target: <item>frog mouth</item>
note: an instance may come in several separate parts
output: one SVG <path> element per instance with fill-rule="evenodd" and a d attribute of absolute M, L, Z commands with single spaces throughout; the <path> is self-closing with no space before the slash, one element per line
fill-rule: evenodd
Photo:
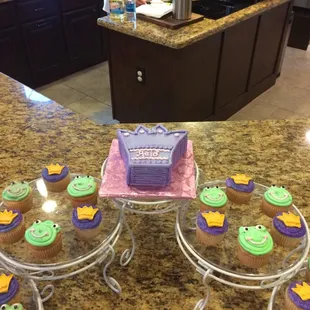
<path fill-rule="evenodd" d="M 270 192 L 270 194 L 274 199 L 282 201 L 282 200 L 286 200 L 288 198 L 288 194 L 285 193 L 283 197 L 276 196 L 274 192 Z"/>
<path fill-rule="evenodd" d="M 264 239 L 258 242 L 256 241 L 252 241 L 254 240 L 250 237 L 247 237 L 246 240 L 252 244 L 257 245 L 261 245 L 265 244 L 268 238 L 268 236 L 264 236 L 263 238 Z"/>
<path fill-rule="evenodd" d="M 78 187 L 74 184 L 73 183 L 73 188 L 78 191 L 86 191 L 92 188 L 92 185 L 88 184 L 87 188 L 85 187 L 80 188 L 82 187 Z"/>
<path fill-rule="evenodd" d="M 19 197 L 24 195 L 26 191 L 26 189 L 24 188 L 20 189 L 8 189 L 8 191 L 12 196 Z"/>
<path fill-rule="evenodd" d="M 205 194 L 205 197 L 212 201 L 218 201 L 222 199 L 223 195 L 222 193 L 219 193 L 217 198 L 211 196 L 207 194 Z"/>
<path fill-rule="evenodd" d="M 42 233 L 44 234 L 38 235 L 35 233 L 35 229 L 31 229 L 30 232 L 33 237 L 39 239 L 49 235 L 49 233 L 47 232 Z"/>

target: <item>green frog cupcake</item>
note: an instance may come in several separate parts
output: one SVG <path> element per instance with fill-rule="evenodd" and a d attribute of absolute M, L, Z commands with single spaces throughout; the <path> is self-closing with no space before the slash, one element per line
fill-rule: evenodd
<path fill-rule="evenodd" d="M 62 237 L 61 230 L 59 225 L 50 220 L 42 221 L 38 220 L 34 222 L 32 226 L 27 229 L 25 233 L 25 237 L 29 251 L 29 255 L 33 258 L 41 260 L 42 259 L 47 259 L 55 257 L 62 249 Z"/>
<path fill-rule="evenodd" d="M 0 306 L 0 310 L 26 310 L 21 303 L 16 303 L 11 305 L 7 304 L 4 304 Z"/>
<path fill-rule="evenodd" d="M 268 263 L 272 253 L 273 249 L 273 240 L 271 236 L 267 230 L 263 225 L 256 225 L 258 226 L 244 227 L 240 227 L 238 237 L 238 257 L 241 264 L 251 268 L 258 268 L 262 267 Z"/>
<path fill-rule="evenodd" d="M 264 194 L 261 206 L 262 212 L 266 215 L 272 218 L 276 216 L 278 212 L 279 213 L 282 212 L 287 212 L 291 209 L 293 200 L 291 194 L 286 190 L 284 186 L 279 187 L 274 185 L 272 185 Z"/>
<path fill-rule="evenodd" d="M 4 204 L 8 210 L 18 210 L 22 213 L 26 213 L 27 212 L 32 208 L 33 202 L 33 197 L 32 190 L 29 184 L 30 183 L 24 182 L 26 181 L 22 181 L 20 182 L 11 182 L 11 184 L 7 187 L 6 187 L 2 193 L 2 199 Z"/>
<path fill-rule="evenodd" d="M 98 188 L 97 183 L 94 178 L 88 175 L 89 176 L 76 176 L 70 183 L 67 188 L 67 190 L 69 197 L 71 201 L 72 207 L 77 207 L 83 204 L 97 205 Z"/>
<path fill-rule="evenodd" d="M 217 186 L 213 187 L 207 187 L 203 189 L 199 197 L 200 199 L 200 210 L 201 212 L 210 211 L 216 212 L 217 211 L 221 213 L 225 213 L 228 199 L 224 191 L 222 190 Z"/>

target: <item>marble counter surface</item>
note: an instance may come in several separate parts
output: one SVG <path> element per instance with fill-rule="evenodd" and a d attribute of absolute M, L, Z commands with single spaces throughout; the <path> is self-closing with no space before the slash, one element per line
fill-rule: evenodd
<path fill-rule="evenodd" d="M 257 15 L 289 1 L 290 0 L 265 0 L 256 4 L 225 17 L 217 20 L 213 20 L 205 18 L 204 20 L 197 23 L 174 30 L 158 26 L 154 24 L 145 21 L 137 20 L 135 27 L 133 23 L 123 22 L 125 23 L 119 23 L 112 20 L 108 17 L 99 18 L 97 22 L 100 26 L 136 37 L 145 40 L 158 44 L 177 49 L 183 48 L 191 44 L 221 31 L 253 16 Z"/>
<path fill-rule="evenodd" d="M 54 282 L 55 294 L 45 305 L 46 310 L 92 309 L 145 310 L 192 310 L 197 301 L 204 296 L 205 292 L 201 285 L 201 277 L 183 255 L 177 244 L 174 231 L 175 223 L 175 212 L 159 216 L 129 215 L 128 220 L 137 239 L 137 250 L 134 258 L 128 267 L 122 268 L 115 262 L 110 269 L 109 274 L 119 281 L 124 292 L 119 296 L 111 292 L 106 285 L 102 284 L 102 269 L 98 266 L 90 269 L 88 273 L 83 273 L 66 280 Z M 102 161 L 107 157 L 111 141 L 116 136 L 115 132 L 116 128 L 135 128 L 132 124 L 105 126 L 96 125 L 19 83 L 5 76 L 0 74 L 0 113 L 1 117 L 0 134 L 0 191 L 12 180 L 30 180 L 39 176 L 42 168 L 51 161 L 58 161 L 66 163 L 72 171 L 78 171 L 99 177 Z M 189 138 L 193 141 L 196 162 L 204 172 L 207 179 L 223 179 L 234 172 L 247 172 L 261 183 L 286 185 L 308 221 L 310 220 L 310 192 L 308 188 L 310 183 L 310 120 L 304 119 L 277 121 L 211 122 L 191 123 L 170 123 L 166 125 L 171 129 L 189 129 Z M 229 309 L 246 309 L 259 310 L 266 309 L 270 291 L 247 291 L 237 290 L 219 283 L 211 281 L 211 297 L 208 309 L 216 310 Z M 124 232 L 117 247 L 117 259 L 130 242 L 128 236 Z M 252 215 L 244 214 L 244 218 Z"/>

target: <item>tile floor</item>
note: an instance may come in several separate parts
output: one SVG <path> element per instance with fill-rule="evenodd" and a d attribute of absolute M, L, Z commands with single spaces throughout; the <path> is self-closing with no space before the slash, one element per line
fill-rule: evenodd
<path fill-rule="evenodd" d="M 279 119 L 283 119 L 303 117 L 310 117 L 310 47 L 307 52 L 287 47 L 281 75 L 275 86 L 268 90 L 230 118 L 229 120 Z M 60 104 L 69 108 L 74 111 L 83 115 L 99 124 L 112 124 L 118 122 L 112 118 L 108 63 L 106 62 L 92 67 L 40 88 L 37 90 Z"/>

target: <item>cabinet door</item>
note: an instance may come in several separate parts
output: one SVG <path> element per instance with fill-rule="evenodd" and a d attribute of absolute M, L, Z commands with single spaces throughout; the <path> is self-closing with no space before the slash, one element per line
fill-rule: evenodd
<path fill-rule="evenodd" d="M 31 85 L 30 73 L 28 67 L 26 55 L 19 31 L 17 28 L 13 27 L 5 30 L 0 31 L 0 71 L 27 85 Z"/>
<path fill-rule="evenodd" d="M 100 28 L 97 24 L 97 19 L 99 15 L 97 6 L 92 6 L 83 9 L 63 14 L 64 25 L 65 29 L 66 40 L 69 57 L 70 67 L 71 71 L 75 71 L 87 66 L 98 63 L 100 61 L 101 49 L 101 37 Z"/>
<path fill-rule="evenodd" d="M 258 33 L 256 45 L 254 54 L 252 70 L 250 80 L 250 86 L 253 86 L 260 82 L 274 73 L 275 73 L 277 61 L 279 55 L 280 45 L 285 27 L 285 23 L 288 11 L 288 2 L 282 5 L 267 12 L 262 15 L 260 20 Z"/>
<path fill-rule="evenodd" d="M 66 57 L 66 53 L 60 20 L 57 16 L 35 22 L 23 25 L 23 32 L 31 68 L 35 84 L 37 86 L 45 84 L 55 80 L 61 77 L 65 74 Z"/>

